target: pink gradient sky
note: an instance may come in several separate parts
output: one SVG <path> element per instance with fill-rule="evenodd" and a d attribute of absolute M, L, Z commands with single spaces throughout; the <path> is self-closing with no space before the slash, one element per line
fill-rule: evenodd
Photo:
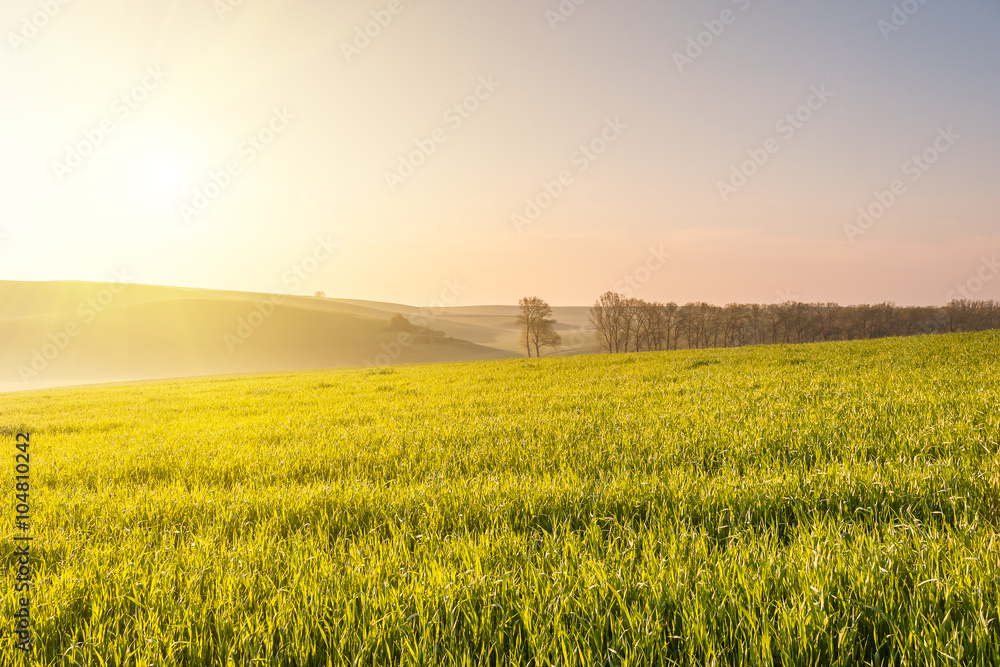
<path fill-rule="evenodd" d="M 896 302 L 900 304 L 942 304 L 1000 250 L 1000 123 L 1000 5 L 986 0 L 929 1 L 892 32 L 893 1 L 847 0 L 838 3 L 730 0 L 669 6 L 649 0 L 590 0 L 554 25 L 559 0 L 465 3 L 402 0 L 380 34 L 348 58 L 344 45 L 390 2 L 247 1 L 220 16 L 208 0 L 149 3 L 103 0 L 67 4 L 35 32 L 25 26 L 40 9 L 36 1 L 9 0 L 0 11 L 0 88 L 0 280 L 107 280 L 122 266 L 139 282 L 243 290 L 308 293 L 425 305 L 453 278 L 465 286 L 458 304 L 512 303 L 534 293 L 556 304 L 585 304 L 630 276 L 642 278 L 635 293 L 656 300 Z M 114 126 L 80 165 L 60 179 L 56 165 L 107 117 Z M 898 179 L 901 195 L 862 235 L 844 229 Z M 519 229 L 512 219 L 562 173 L 568 184 L 537 219 Z M 724 201 L 718 183 L 766 145 L 773 150 L 744 185 Z M 233 160 L 241 169 L 203 211 L 190 217 L 197 193 Z M 293 285 L 287 273 L 312 255 L 320 238 L 336 240 L 338 251 Z M 386 181 L 402 157 L 431 140 L 435 150 L 400 184 Z M 245 151 L 248 136 L 266 131 L 276 109 L 291 117 L 261 151 Z M 142 85 L 151 66 L 165 73 L 123 117 L 117 100 Z M 950 129 L 956 135 L 925 172 L 911 162 Z M 708 46 L 680 70 L 675 54 L 709 28 L 722 34 L 701 37 Z M 614 139 L 593 162 L 578 151 L 603 133 Z M 1000 278 L 989 278 L 973 296 L 1000 299 Z M 653 248 L 671 257 L 649 276 L 643 269 Z M 452 107 L 478 92 L 473 111 L 458 116 Z M 791 126 L 780 119 L 797 112 L 808 119 Z"/>

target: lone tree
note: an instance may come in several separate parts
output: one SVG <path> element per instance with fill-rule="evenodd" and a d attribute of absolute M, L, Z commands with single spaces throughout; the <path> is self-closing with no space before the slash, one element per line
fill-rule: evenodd
<path fill-rule="evenodd" d="M 521 313 L 517 318 L 517 322 L 523 326 L 523 337 L 529 359 L 534 348 L 534 356 L 539 357 L 541 348 L 547 346 L 556 347 L 562 344 L 561 336 L 554 328 L 555 321 L 552 317 L 552 310 L 548 303 L 537 297 L 524 297 L 519 302 Z"/>

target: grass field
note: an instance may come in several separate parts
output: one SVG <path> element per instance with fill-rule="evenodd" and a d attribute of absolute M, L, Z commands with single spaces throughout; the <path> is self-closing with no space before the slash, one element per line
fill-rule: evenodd
<path fill-rule="evenodd" d="M 32 431 L 34 589 L 32 665 L 706 665 L 1000 664 L 1000 332 L 836 344 L 395 367 L 0 395 L 0 423 L 12 480 L 15 432 Z M 5 558 L 0 664 L 19 665 L 10 631 L 15 604 L 11 558 Z M 14 552 L 13 531 L 4 531 L 3 552 Z"/>

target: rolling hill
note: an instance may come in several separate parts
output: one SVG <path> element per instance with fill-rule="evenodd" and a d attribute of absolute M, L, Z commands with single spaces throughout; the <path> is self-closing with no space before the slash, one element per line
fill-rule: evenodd
<path fill-rule="evenodd" d="M 499 359 L 521 356 L 516 306 L 445 307 L 432 312 L 400 304 L 129 284 L 74 282 L 18 282 L 0 281 L 0 391 L 165 378 L 358 366 L 374 363 L 413 363 Z M 560 354 L 590 351 L 591 337 L 581 329 L 586 323 L 586 308 L 555 308 L 567 344 Z M 409 341 L 386 329 L 387 319 L 400 312 L 416 323 L 445 333 L 445 337 L 419 336 Z"/>

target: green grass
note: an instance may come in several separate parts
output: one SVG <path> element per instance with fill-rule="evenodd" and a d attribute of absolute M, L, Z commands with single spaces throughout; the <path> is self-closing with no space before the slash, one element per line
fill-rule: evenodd
<path fill-rule="evenodd" d="M 0 424 L 13 477 L 14 431 L 32 430 L 35 644 L 30 665 L 737 665 L 1000 665 L 1000 332 L 849 343 L 403 367 L 1 395 Z M 0 664 L 20 664 L 12 646 L 13 565 L 7 557 L 0 623 Z M 14 550 L 13 532 L 2 537 L 4 554 Z"/>

